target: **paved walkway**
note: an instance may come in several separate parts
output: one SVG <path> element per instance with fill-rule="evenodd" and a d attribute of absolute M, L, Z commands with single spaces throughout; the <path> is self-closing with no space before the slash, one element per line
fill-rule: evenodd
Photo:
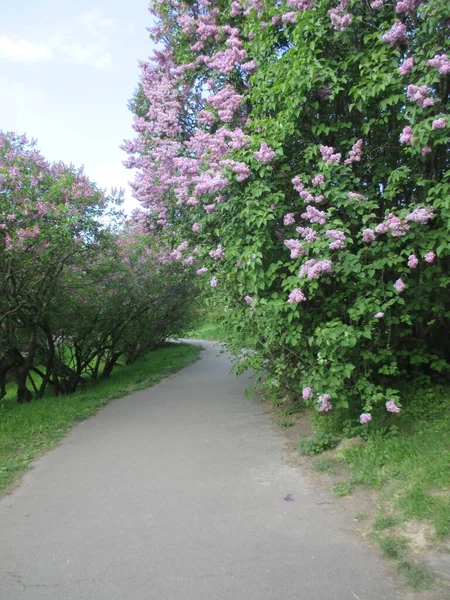
<path fill-rule="evenodd" d="M 0 600 L 383 600 L 406 599 L 384 563 L 373 550 L 350 534 L 351 518 L 341 513 L 335 498 L 313 488 L 300 471 L 286 464 L 283 438 L 272 426 L 260 403 L 243 398 L 248 379 L 230 376 L 228 359 L 207 341 L 200 361 L 158 385 L 112 403 L 94 417 L 74 428 L 61 444 L 37 462 L 14 493 L 0 501 Z"/>

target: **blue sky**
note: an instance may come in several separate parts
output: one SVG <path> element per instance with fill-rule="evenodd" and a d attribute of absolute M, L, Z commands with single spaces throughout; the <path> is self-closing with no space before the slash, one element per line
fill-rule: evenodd
<path fill-rule="evenodd" d="M 0 129 L 22 133 L 38 139 L 40 149 L 47 158 L 85 166 L 87 175 L 102 187 L 125 187 L 128 210 L 134 204 L 127 183 L 133 175 L 122 166 L 125 156 L 119 147 L 123 139 L 132 137 L 132 117 L 126 105 L 138 81 L 138 60 L 147 58 L 151 54 L 152 45 L 146 28 L 152 24 L 146 0 L 36 0 L 22 0 L 15 2 L 0 0 Z"/>

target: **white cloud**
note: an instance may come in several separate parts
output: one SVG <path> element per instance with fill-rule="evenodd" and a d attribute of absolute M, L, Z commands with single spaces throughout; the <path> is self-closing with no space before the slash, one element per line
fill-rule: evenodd
<path fill-rule="evenodd" d="M 59 53 L 68 61 L 76 63 L 85 64 L 92 67 L 100 69 L 105 69 L 110 65 L 112 56 L 102 46 L 95 44 L 86 44 L 74 42 L 75 43 L 61 44 L 58 48 Z"/>
<path fill-rule="evenodd" d="M 0 59 L 6 59 L 15 62 L 35 62 L 48 59 L 52 57 L 52 50 L 47 44 L 30 42 L 26 40 L 20 39 L 15 40 L 2 35 L 0 38 Z"/>
<path fill-rule="evenodd" d="M 96 9 L 94 9 L 82 14 L 79 18 L 79 22 L 81 26 L 87 33 L 95 38 L 100 37 L 108 31 L 113 29 L 116 23 L 116 19 L 102 17 L 100 12 Z"/>

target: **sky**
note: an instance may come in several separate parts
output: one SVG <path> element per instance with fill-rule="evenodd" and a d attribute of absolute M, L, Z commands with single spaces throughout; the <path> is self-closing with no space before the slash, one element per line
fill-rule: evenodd
<path fill-rule="evenodd" d="M 132 198 L 128 182 L 134 175 L 121 164 L 126 156 L 119 146 L 123 140 L 133 137 L 132 116 L 127 106 L 139 79 L 138 61 L 147 59 L 153 48 L 146 28 L 152 24 L 147 0 L 0 0 L 0 130 L 20 132 L 38 140 L 38 146 L 47 160 L 59 160 L 79 166 L 84 165 L 86 174 L 102 188 L 125 187 L 127 212 L 138 203 Z"/>

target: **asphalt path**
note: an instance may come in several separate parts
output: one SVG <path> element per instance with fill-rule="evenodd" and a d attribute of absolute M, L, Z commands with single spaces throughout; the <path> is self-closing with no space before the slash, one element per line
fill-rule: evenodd
<path fill-rule="evenodd" d="M 0 500 L 0 600 L 402 600 L 408 598 L 388 564 L 379 557 L 378 552 L 352 533 L 352 517 L 344 513 L 335 497 L 317 488 L 299 468 L 290 466 L 282 434 L 274 428 L 262 404 L 243 395 L 249 378 L 230 375 L 230 361 L 210 342 L 201 342 L 205 347 L 201 360 L 155 386 L 112 402 L 95 416 L 75 427 L 54 450 L 36 461 L 14 492 Z"/>

